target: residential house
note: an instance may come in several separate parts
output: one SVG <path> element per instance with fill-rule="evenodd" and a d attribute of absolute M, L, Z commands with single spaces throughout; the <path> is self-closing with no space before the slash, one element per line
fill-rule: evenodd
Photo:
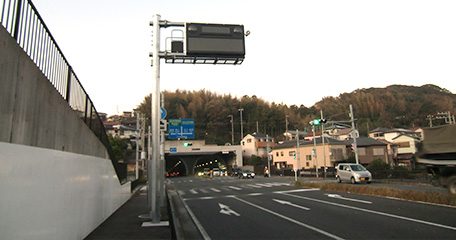
<path fill-rule="evenodd" d="M 252 134 L 248 134 L 243 138 L 241 142 L 241 146 L 243 151 L 243 157 L 248 158 L 249 158 L 253 155 L 266 158 L 267 156 L 267 144 L 266 135 L 262 133 L 254 133 Z M 268 137 L 270 149 L 271 149 L 275 146 L 273 137 Z"/>
<path fill-rule="evenodd" d="M 125 138 L 131 138 L 136 136 L 136 128 L 128 126 L 123 125 L 119 122 L 103 122 L 107 135 L 110 135 L 114 137 Z"/>
<path fill-rule="evenodd" d="M 322 138 L 315 138 L 316 152 L 316 157 L 314 153 L 314 141 L 307 139 L 299 141 L 299 153 L 297 150 L 297 141 L 287 141 L 277 145 L 272 149 L 273 164 L 278 169 L 311 169 L 316 167 L 320 168 L 325 166 L 330 167 L 334 166 L 336 163 L 347 159 L 346 144 L 345 142 L 326 137 L 325 138 L 325 143 L 323 148 Z"/>
<path fill-rule="evenodd" d="M 380 159 L 386 163 L 390 163 L 392 159 L 388 153 L 388 144 L 384 142 L 376 140 L 372 138 L 366 137 L 360 137 L 355 140 L 357 141 L 358 159 L 360 164 L 367 165 L 371 162 L 376 159 Z M 350 139 L 346 141 L 349 151 L 348 155 L 354 156 L 354 150 L 352 147 L 354 143 L 354 139 Z"/>
<path fill-rule="evenodd" d="M 404 129 L 399 129 L 378 128 L 369 132 L 369 136 L 377 140 L 381 140 L 385 141 L 390 145 L 388 148 L 390 152 L 393 151 L 393 160 L 394 164 L 398 165 L 402 165 L 410 167 L 412 162 L 413 157 L 417 152 L 417 145 L 421 140 L 422 135 L 419 129 L 410 130 Z"/>

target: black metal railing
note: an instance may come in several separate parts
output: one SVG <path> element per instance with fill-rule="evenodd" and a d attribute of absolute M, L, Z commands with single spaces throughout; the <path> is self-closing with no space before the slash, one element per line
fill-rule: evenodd
<path fill-rule="evenodd" d="M 118 174 L 125 171 L 120 170 L 120 166 L 115 159 L 102 122 L 94 106 L 92 101 L 84 89 L 75 73 L 49 30 L 31 0 L 3 0 L 0 10 L 0 20 L 1 24 L 11 35 L 47 78 L 63 98 L 67 101 L 69 105 L 80 117 L 101 141 L 106 148 L 117 172 L 119 179 L 123 179 L 127 177 Z"/>

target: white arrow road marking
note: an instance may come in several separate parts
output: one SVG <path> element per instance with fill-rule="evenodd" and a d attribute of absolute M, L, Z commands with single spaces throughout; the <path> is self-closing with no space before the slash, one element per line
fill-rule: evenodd
<path fill-rule="evenodd" d="M 326 232 L 325 231 L 312 226 L 298 221 L 289 217 L 283 215 L 257 205 L 249 202 L 245 200 L 235 197 L 233 198 L 252 206 L 269 213 L 286 220 L 301 226 L 320 233 L 334 239 L 339 240 L 343 240 L 343 238 L 337 236 L 330 233 Z M 289 195 L 294 196 L 290 194 L 285 194 L 285 195 Z"/>
<path fill-rule="evenodd" d="M 305 210 L 309 210 L 311 209 L 298 205 L 294 204 L 290 202 L 276 199 L 271 199 L 281 204 L 286 205 L 292 206 L 298 208 Z"/>
<path fill-rule="evenodd" d="M 220 213 L 228 215 L 231 215 L 232 214 L 236 216 L 240 216 L 240 214 L 236 212 L 231 209 L 230 208 L 229 206 L 219 203 L 219 206 L 221 210 L 220 209 Z"/>
<path fill-rule="evenodd" d="M 369 204 L 372 204 L 372 202 L 368 201 L 361 200 L 357 199 L 347 198 L 341 196 L 337 194 L 324 194 L 331 198 L 333 198 L 345 200 L 357 202 Z"/>

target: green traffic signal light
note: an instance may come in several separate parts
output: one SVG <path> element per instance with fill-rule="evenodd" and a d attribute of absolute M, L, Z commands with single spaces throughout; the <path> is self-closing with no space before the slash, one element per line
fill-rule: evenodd
<path fill-rule="evenodd" d="M 314 125 L 319 125 L 320 124 L 320 120 L 318 119 L 314 119 L 316 120 L 313 120 Z"/>
<path fill-rule="evenodd" d="M 192 146 L 192 143 L 190 142 L 184 142 L 184 147 Z"/>

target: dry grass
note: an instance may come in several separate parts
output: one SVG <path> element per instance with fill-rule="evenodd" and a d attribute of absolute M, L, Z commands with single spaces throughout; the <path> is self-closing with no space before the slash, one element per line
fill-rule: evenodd
<path fill-rule="evenodd" d="M 347 184 L 327 183 L 304 183 L 299 181 L 294 183 L 297 186 L 305 187 L 316 188 L 326 191 L 331 191 L 344 192 L 367 195 L 375 196 L 388 197 L 396 198 L 405 200 L 425 202 L 437 204 L 441 204 L 445 205 L 456 206 L 456 196 L 448 193 L 445 194 L 437 192 L 420 191 L 402 190 L 393 188 L 383 187 L 361 186 L 355 186 Z"/>

